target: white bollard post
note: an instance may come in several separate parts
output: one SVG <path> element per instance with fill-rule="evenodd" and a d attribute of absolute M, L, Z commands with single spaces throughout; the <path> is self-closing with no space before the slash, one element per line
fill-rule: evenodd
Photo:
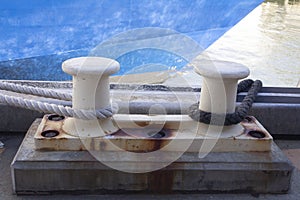
<path fill-rule="evenodd" d="M 92 110 L 104 108 L 110 105 L 109 79 L 109 75 L 116 73 L 120 67 L 118 62 L 109 58 L 95 57 L 80 57 L 67 60 L 68 61 L 63 62 L 62 67 L 63 71 L 73 76 L 73 92 L 72 103 L 74 109 L 79 109 Z M 84 120 L 72 118 L 68 118 L 65 122 L 63 128 L 66 133 L 77 136 L 94 137 L 101 136 L 115 132 L 119 129 L 115 124 L 111 118 L 96 120 Z"/>
<path fill-rule="evenodd" d="M 209 112 L 220 114 L 229 113 L 234 113 L 236 105 L 237 85 L 238 80 L 244 78 L 248 76 L 250 72 L 248 68 L 241 64 L 231 62 L 223 61 L 213 61 L 205 60 L 197 63 L 197 68 L 195 68 L 196 73 L 202 75 L 203 79 L 202 83 L 200 100 L 199 109 L 204 111 Z M 240 133 L 242 128 L 240 124 L 227 127 L 224 127 L 223 132 L 231 135 L 232 131 Z"/>

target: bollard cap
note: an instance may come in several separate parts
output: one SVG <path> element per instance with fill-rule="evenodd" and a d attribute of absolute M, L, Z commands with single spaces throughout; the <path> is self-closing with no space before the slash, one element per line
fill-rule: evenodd
<path fill-rule="evenodd" d="M 225 61 L 209 60 L 200 60 L 194 65 L 196 65 L 195 70 L 195 72 L 205 77 L 213 78 L 234 79 L 241 79 L 246 77 L 250 74 L 249 68 L 243 65 L 238 63 Z"/>
<path fill-rule="evenodd" d="M 76 76 L 81 75 L 79 74 L 86 75 L 110 75 L 115 73 L 119 71 L 120 67 L 120 64 L 116 61 L 112 59 L 101 57 L 77 57 L 79 58 L 74 58 L 67 60 L 63 62 L 62 67 L 63 71 L 71 75 Z"/>

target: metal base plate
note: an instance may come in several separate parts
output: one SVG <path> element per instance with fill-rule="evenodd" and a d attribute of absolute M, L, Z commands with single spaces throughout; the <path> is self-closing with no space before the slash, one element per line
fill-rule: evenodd
<path fill-rule="evenodd" d="M 254 117 L 248 116 L 244 121 L 237 125 L 231 127 L 217 128 L 222 134 L 215 134 L 213 130 L 211 135 L 207 134 L 207 125 L 193 121 L 188 115 L 156 115 L 152 116 L 144 115 L 122 115 L 118 114 L 114 116 L 114 120 L 121 129 L 117 132 L 111 135 L 95 137 L 83 137 L 73 136 L 66 132 L 63 128 L 66 118 L 55 115 L 45 115 L 42 120 L 34 136 L 36 150 L 55 150 L 59 151 L 72 150 L 94 150 L 117 151 L 124 150 L 132 152 L 151 152 L 163 148 L 162 151 L 175 152 L 182 151 L 182 144 L 191 142 L 191 145 L 184 152 L 199 152 L 200 147 L 206 142 L 212 141 L 215 144 L 211 150 L 209 147 L 209 152 L 226 152 L 249 151 L 270 151 L 273 138 Z M 172 141 L 173 145 L 167 145 Z"/>
<path fill-rule="evenodd" d="M 126 173 L 114 170 L 104 165 L 95 159 L 86 151 L 43 151 L 34 149 L 34 136 L 41 121 L 40 119 L 34 122 L 28 132 L 11 166 L 12 170 L 14 190 L 17 194 L 40 193 L 66 193 L 70 192 L 85 193 L 116 193 L 139 192 L 160 192 L 164 193 L 183 192 L 237 192 L 272 193 L 285 193 L 289 190 L 290 186 L 291 175 L 293 168 L 291 164 L 278 147 L 273 142 L 271 151 L 267 152 L 212 152 L 202 159 L 199 158 L 197 153 L 186 153 L 173 163 L 161 170 L 149 173 Z M 127 162 L 118 160 L 111 158 L 111 162 Z"/>

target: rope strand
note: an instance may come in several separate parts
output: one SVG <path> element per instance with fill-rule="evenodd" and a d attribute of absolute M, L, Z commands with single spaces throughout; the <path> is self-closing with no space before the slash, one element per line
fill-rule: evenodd
<path fill-rule="evenodd" d="M 258 80 L 254 81 L 249 79 L 243 81 L 238 84 L 237 92 L 243 92 L 248 91 L 248 93 L 245 97 L 240 105 L 236 109 L 235 113 L 223 114 L 217 114 L 203 111 L 199 110 L 199 103 L 194 104 L 190 106 L 189 111 L 189 115 L 193 120 L 201 122 L 208 124 L 217 125 L 224 125 L 226 126 L 239 123 L 246 117 L 256 97 L 258 92 L 262 87 L 262 82 Z M 73 109 L 73 108 L 56 104 L 43 102 L 34 100 L 25 99 L 20 97 L 16 97 L 0 94 L 0 103 L 4 103 L 8 105 L 13 106 L 34 110 L 45 113 L 56 113 L 56 114 L 85 120 L 98 119 L 103 119 L 111 117 L 115 113 L 117 109 L 116 105 L 112 108 L 110 105 L 109 107 L 97 110 L 91 110 Z M 37 88 L 29 86 L 23 86 L 11 83 L 4 82 L 0 82 L 0 90 L 6 90 L 25 94 L 29 94 L 37 96 L 45 97 L 68 101 L 72 100 L 72 95 L 68 93 L 61 93 L 53 90 Z"/>
<path fill-rule="evenodd" d="M 74 109 L 70 107 L 54 104 L 47 103 L 39 101 L 26 99 L 19 97 L 14 97 L 6 95 L 0 94 L 0 103 L 3 103 L 12 106 L 23 108 L 45 113 L 53 113 L 64 116 L 71 117 L 72 117 L 85 120 L 98 119 L 103 119 L 111 117 L 115 112 L 115 107 L 111 108 L 109 105 L 109 107 L 97 110 L 90 110 Z"/>
<path fill-rule="evenodd" d="M 0 90 L 12 91 L 13 92 L 25 94 L 33 95 L 37 96 L 50 98 L 62 100 L 71 101 L 72 99 L 72 95 L 69 93 L 64 93 L 58 92 L 54 90 L 48 89 L 37 88 L 30 86 L 24 86 L 12 83 L 4 82 L 0 81 Z"/>
<path fill-rule="evenodd" d="M 199 110 L 199 102 L 191 105 L 189 109 L 189 115 L 193 120 L 201 122 L 206 124 L 217 125 L 222 126 L 223 125 L 227 126 L 240 123 L 240 122 L 244 120 L 248 113 L 256 97 L 258 92 L 262 87 L 262 82 L 258 80 L 255 81 L 248 79 L 243 81 L 238 84 L 238 90 L 237 88 L 238 93 L 248 91 L 248 93 L 243 100 L 241 104 L 237 107 L 235 112 L 234 113 L 222 114 L 218 114 Z"/>

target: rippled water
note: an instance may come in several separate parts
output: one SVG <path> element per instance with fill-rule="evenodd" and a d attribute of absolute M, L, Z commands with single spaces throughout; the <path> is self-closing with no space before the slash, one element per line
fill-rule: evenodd
<path fill-rule="evenodd" d="M 268 0 L 258 7 L 222 37 L 207 49 L 204 53 L 213 59 L 227 60 L 244 64 L 250 68 L 251 73 L 250 78 L 263 80 L 265 86 L 296 86 L 300 78 L 300 0 Z M 196 74 L 193 79 L 197 81 Z"/>
<path fill-rule="evenodd" d="M 300 0 L 266 0 L 263 4 L 259 6 L 245 18 L 202 53 L 202 55 L 208 56 L 212 59 L 232 61 L 243 64 L 249 67 L 251 71 L 250 78 L 263 80 L 265 86 L 296 86 L 300 78 Z M 1 71 L 1 78 L 8 79 L 58 80 L 68 80 L 72 78 L 61 71 L 61 62 L 70 57 L 82 56 L 87 54 L 86 50 L 80 50 L 69 53 L 49 55 L 45 57 L 41 56 L 25 59 L 9 61 L 0 63 Z M 139 67 L 137 72 L 155 71 L 159 66 L 159 70 L 171 68 L 179 69 L 186 64 L 185 60 L 180 59 L 176 56 L 157 50 L 146 51 L 139 49 L 116 58 L 121 64 L 122 69 L 119 74 L 126 74 L 129 69 Z M 206 48 L 214 39 L 207 43 L 212 36 L 214 32 L 218 33 L 212 37 L 219 36 L 219 30 L 223 25 L 218 28 L 209 28 L 203 32 L 206 36 L 201 37 L 201 31 L 196 31 L 200 36 L 202 43 L 200 42 Z M 199 76 L 193 73 L 192 67 L 185 67 L 187 73 L 183 73 L 182 77 L 194 85 L 200 84 Z M 205 17 L 201 15 L 197 16 L 193 14 L 188 13 L 196 18 L 192 21 L 198 22 Z M 183 85 L 182 81 L 168 79 L 173 84 Z M 176 43 L 175 48 L 184 49 L 180 43 Z M 189 22 L 193 28 L 199 28 L 197 24 Z M 177 10 L 174 14 L 171 8 L 171 16 L 177 16 Z M 158 63 L 162 65 L 149 65 L 148 63 Z M 43 45 L 43 48 L 49 49 L 49 45 Z M 204 16 L 211 16 L 210 11 Z M 31 73 L 38 70 L 42 73 Z M 8 48 L 2 48 L 5 53 Z M 177 5 L 178 9 L 184 9 L 183 8 Z M 170 20 L 166 17 L 166 23 Z M 76 34 L 76 38 L 82 38 Z M 229 17 L 231 13 L 226 13 Z M 17 42 L 15 45 L 22 44 Z M 61 39 L 68 42 L 69 40 Z M 18 49 L 23 49 L 18 46 Z"/>

